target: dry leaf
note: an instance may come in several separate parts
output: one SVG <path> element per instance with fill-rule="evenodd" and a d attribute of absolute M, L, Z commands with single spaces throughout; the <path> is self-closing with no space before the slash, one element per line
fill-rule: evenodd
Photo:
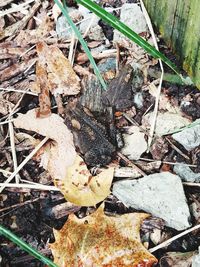
<path fill-rule="evenodd" d="M 0 98 L 0 114 L 4 115 L 4 116 L 8 114 L 9 114 L 10 110 L 12 110 L 14 108 L 14 104 L 7 100 L 2 98 Z"/>
<path fill-rule="evenodd" d="M 76 156 L 75 148 L 73 142 L 73 135 L 64 123 L 63 119 L 59 115 L 55 114 L 51 114 L 48 118 L 36 118 L 36 114 L 35 110 L 31 110 L 24 114 L 20 114 L 14 121 L 15 127 L 24 129 L 34 131 L 44 136 L 46 136 L 55 141 L 55 143 L 50 146 L 49 150 L 43 156 L 43 161 L 42 163 L 44 168 L 49 171 L 50 175 L 55 179 L 63 179 L 67 174 L 67 167 L 73 164 Z"/>
<path fill-rule="evenodd" d="M 35 110 L 31 110 L 24 114 L 20 114 L 17 119 L 15 119 L 14 123 L 16 127 L 34 131 L 55 141 L 50 143 L 45 148 L 41 149 L 42 155 L 41 165 L 47 170 L 61 190 L 67 200 L 75 204 L 83 206 L 93 206 L 106 198 L 110 193 L 110 189 L 113 177 L 114 169 L 115 168 L 103 169 L 101 173 L 96 176 L 92 176 L 82 158 L 77 155 L 74 147 L 72 134 L 63 121 L 63 119 L 56 114 L 52 114 L 46 118 L 37 118 Z"/>
<path fill-rule="evenodd" d="M 31 30 L 25 29 L 26 30 L 21 30 L 17 36 L 16 35 L 15 42 L 16 44 L 21 47 L 26 47 L 27 45 L 34 44 L 42 40 L 52 31 L 54 26 L 53 23 L 49 17 L 45 14 L 39 14 L 44 16 L 40 18 L 37 17 L 39 22 L 40 21 L 41 21 L 39 25 L 36 29 Z"/>
<path fill-rule="evenodd" d="M 84 206 L 93 206 L 106 198 L 110 193 L 110 189 L 114 173 L 114 168 L 110 167 L 107 169 L 102 169 L 101 173 L 95 176 L 92 176 L 82 158 L 77 155 L 75 161 L 73 165 L 67 168 L 66 172 L 67 174 L 63 180 L 56 182 L 57 186 L 61 189 L 61 191 L 67 200 L 77 205 Z"/>
<path fill-rule="evenodd" d="M 58 47 L 51 45 L 53 46 L 49 46 L 44 42 L 39 42 L 36 47 L 39 58 L 40 63 L 44 65 L 47 64 L 48 78 L 51 85 L 51 92 L 56 95 L 57 94 L 74 95 L 79 93 L 81 88 L 80 87 L 80 80 L 72 68 L 72 67 L 69 61 L 64 55 Z"/>
<path fill-rule="evenodd" d="M 39 106 L 40 106 L 36 116 L 41 118 L 48 117 L 51 113 L 51 103 L 49 94 L 50 86 L 47 75 L 47 73 L 43 65 L 38 62 L 37 61 L 36 68 L 36 82 L 38 89 L 37 91 L 39 91 Z"/>
<path fill-rule="evenodd" d="M 102 205 L 96 212 L 82 219 L 78 219 L 75 215 L 69 215 L 68 220 L 64 226 L 60 231 L 54 230 L 55 238 L 56 241 L 50 246 L 54 257 L 54 262 L 61 267 L 103 267 L 115 267 L 123 266 L 136 267 L 150 267 L 158 261 L 154 256 L 149 253 L 141 243 L 139 234 L 141 222 L 150 215 L 142 213 L 135 213 L 127 214 L 117 217 L 109 217 L 104 214 Z"/>

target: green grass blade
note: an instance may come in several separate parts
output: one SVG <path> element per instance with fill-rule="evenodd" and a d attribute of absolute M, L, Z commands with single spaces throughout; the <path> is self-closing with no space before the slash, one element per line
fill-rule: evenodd
<path fill-rule="evenodd" d="M 33 256 L 37 259 L 44 263 L 46 265 L 52 267 L 59 267 L 55 264 L 49 259 L 41 254 L 36 250 L 30 246 L 14 234 L 10 231 L 5 228 L 1 225 L 0 226 L 0 234 L 7 238 L 16 244 L 20 247 L 25 251 L 32 255 Z"/>
<path fill-rule="evenodd" d="M 94 60 L 88 47 L 81 34 L 74 23 L 73 22 L 70 17 L 67 10 L 63 6 L 59 1 L 60 0 L 54 0 L 54 1 L 58 6 L 61 10 L 63 14 L 67 20 L 69 24 L 74 32 L 76 36 L 80 42 L 92 65 L 94 70 L 94 72 L 99 80 L 104 90 L 108 89 L 107 88 L 107 86 L 99 71 L 99 70 Z"/>
<path fill-rule="evenodd" d="M 166 64 L 176 73 L 180 76 L 177 66 L 173 63 L 164 55 L 152 46 L 122 22 L 113 15 L 108 12 L 92 1 L 90 0 L 76 0 L 77 2 L 78 3 L 82 5 L 94 13 L 99 17 L 110 25 L 112 26 L 123 34 L 131 40 L 138 44 L 141 47 L 148 53 L 154 57 L 155 58 L 159 58 Z"/>

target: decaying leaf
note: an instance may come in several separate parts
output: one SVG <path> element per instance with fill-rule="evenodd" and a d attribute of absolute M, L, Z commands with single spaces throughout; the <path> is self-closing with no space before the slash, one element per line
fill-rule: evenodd
<path fill-rule="evenodd" d="M 46 150 L 46 152 L 43 156 L 42 160 L 42 164 L 45 169 L 49 171 L 50 175 L 55 179 L 62 179 L 67 175 L 66 171 L 67 167 L 73 164 L 76 156 L 75 148 L 73 142 L 73 138 L 72 134 L 65 124 L 64 124 L 63 120 L 60 116 L 56 114 L 52 114 L 46 118 L 38 118 L 37 119 L 35 109 L 29 111 L 25 114 L 20 114 L 14 122 L 15 127 L 22 128 L 28 130 L 34 131 L 44 136 L 46 136 L 55 141 L 54 144 L 51 144 L 49 150 Z"/>
<path fill-rule="evenodd" d="M 77 155 L 74 163 L 72 166 L 68 167 L 66 172 L 67 174 L 63 180 L 56 182 L 59 187 L 67 200 L 77 205 L 86 206 L 93 206 L 106 198 L 110 193 L 110 189 L 114 173 L 114 168 L 110 167 L 107 169 L 102 169 L 101 173 L 93 177 L 87 168 L 85 163 L 81 157 Z"/>
<path fill-rule="evenodd" d="M 102 206 L 93 214 L 79 220 L 75 215 L 70 214 L 68 220 L 60 231 L 54 230 L 55 238 L 56 241 L 50 246 L 54 257 L 54 261 L 58 266 L 67 267 L 77 266 L 82 267 L 115 267 L 123 266 L 136 267 L 150 267 L 157 262 L 157 259 L 147 251 L 140 241 L 139 231 L 141 222 L 150 215 L 142 213 L 135 213 L 127 214 L 117 217 L 110 217 L 105 215 Z"/>
<path fill-rule="evenodd" d="M 56 114 L 52 114 L 46 118 L 37 118 L 35 110 L 31 110 L 24 114 L 20 114 L 14 122 L 16 127 L 34 131 L 44 136 L 47 136 L 55 142 L 51 143 L 43 149 L 43 153 L 41 163 L 44 168 L 48 171 L 61 190 L 67 200 L 75 204 L 83 206 L 92 206 L 105 199 L 110 193 L 110 189 L 113 177 L 114 168 L 109 167 L 109 169 L 103 169 L 101 173 L 96 176 L 92 176 L 82 158 L 77 155 L 74 146 L 72 134 L 63 121 L 63 119 Z"/>
<path fill-rule="evenodd" d="M 48 117 L 51 113 L 51 105 L 50 98 L 49 94 L 50 86 L 47 75 L 47 73 L 43 65 L 38 62 L 37 61 L 36 68 L 36 83 L 38 88 L 39 94 L 39 104 L 40 106 L 37 113 L 37 117 L 41 117 L 40 118 L 44 117 Z"/>
<path fill-rule="evenodd" d="M 80 91 L 80 80 L 72 68 L 72 67 L 69 61 L 64 55 L 59 48 L 53 45 L 52 46 L 48 46 L 45 42 L 39 42 L 36 47 L 39 58 L 40 63 L 45 65 L 46 64 L 47 66 L 48 78 L 51 85 L 51 92 L 56 95 L 57 94 L 74 95 L 79 93 Z"/>
<path fill-rule="evenodd" d="M 1 98 L 0 99 L 0 114 L 4 115 L 4 116 L 8 114 L 10 111 L 11 110 L 13 109 L 14 105 L 14 104 L 5 99 Z"/>
<path fill-rule="evenodd" d="M 40 21 L 39 25 L 36 29 L 28 30 L 30 29 L 21 30 L 19 34 L 16 36 L 15 41 L 16 44 L 21 47 L 26 47 L 27 45 L 34 44 L 42 40 L 53 30 L 54 26 L 52 21 L 48 15 L 46 14 L 41 14 L 40 12 L 39 16 L 40 14 L 39 18 L 37 15 L 38 21 Z M 45 13 L 44 11 L 43 13 Z"/>

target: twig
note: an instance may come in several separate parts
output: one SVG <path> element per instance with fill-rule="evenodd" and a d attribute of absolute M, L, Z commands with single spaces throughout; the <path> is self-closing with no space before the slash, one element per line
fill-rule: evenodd
<path fill-rule="evenodd" d="M 198 166 L 193 164 L 189 164 L 178 162 L 171 162 L 158 160 L 143 158 L 139 158 L 139 160 L 141 160 L 149 162 L 156 162 L 157 161 L 165 164 L 174 165 L 182 165 L 190 167 L 196 167 Z"/>
<path fill-rule="evenodd" d="M 1 1 L 0 2 L 0 7 L 3 7 L 9 4 L 15 0 L 3 0 Z"/>
<path fill-rule="evenodd" d="M 22 203 L 18 203 L 4 208 L 0 209 L 0 213 L 4 212 L 11 209 L 23 206 L 28 204 L 33 203 L 39 200 L 41 198 L 39 197 L 37 198 L 36 198 L 32 200 L 28 200 Z"/>
<path fill-rule="evenodd" d="M 17 168 L 18 163 L 17 165 L 17 162 L 16 151 L 15 146 L 14 135 L 14 131 L 12 122 L 9 122 L 9 128 L 10 142 L 12 155 L 14 170 L 15 172 Z M 16 174 L 15 179 L 16 183 L 19 183 L 20 178 L 19 174 Z"/>
<path fill-rule="evenodd" d="M 13 122 L 15 120 L 13 119 L 9 120 L 1 122 L 0 121 L 0 125 L 8 124 L 9 122 Z"/>
<path fill-rule="evenodd" d="M 187 182 L 183 182 L 183 185 L 190 186 L 195 186 L 193 187 L 197 186 L 195 187 L 200 187 L 200 183 Z"/>
<path fill-rule="evenodd" d="M 72 66 L 73 66 L 74 61 L 74 57 L 77 43 L 77 38 L 75 36 L 74 31 L 72 34 L 70 46 L 68 58 Z"/>
<path fill-rule="evenodd" d="M 195 226 L 187 230 L 186 230 L 183 232 L 169 239 L 158 245 L 153 248 L 149 249 L 149 252 L 153 253 L 154 252 L 168 245 L 172 242 L 187 234 L 200 228 L 200 224 L 199 224 Z"/>
<path fill-rule="evenodd" d="M 1 173 L 5 176 L 7 177 L 11 175 L 13 173 L 6 170 L 0 169 L 0 173 Z"/>
<path fill-rule="evenodd" d="M 146 176 L 146 173 L 142 171 L 142 170 L 129 160 L 129 159 L 119 152 L 117 152 L 117 155 L 122 159 L 130 166 L 141 174 L 142 176 Z"/>
<path fill-rule="evenodd" d="M 155 129 L 156 122 L 159 105 L 159 100 L 161 92 L 162 86 L 162 84 L 164 73 L 163 65 L 161 59 L 159 59 L 159 62 L 161 70 L 161 75 L 159 84 L 157 88 L 158 89 L 155 101 L 155 104 L 153 114 L 153 121 L 151 125 L 151 127 L 149 133 L 148 143 L 148 147 L 150 147 L 152 142 Z M 150 18 L 147 12 L 142 0 L 140 0 L 141 7 L 144 15 L 150 32 L 152 37 L 155 48 L 159 51 L 159 50 L 155 35 Z"/>
<path fill-rule="evenodd" d="M 0 183 L 0 187 L 4 187 L 4 188 L 8 187 L 17 188 L 25 188 L 38 190 L 53 191 L 59 191 L 61 190 L 54 186 L 45 185 L 41 184 L 24 184 L 16 183 L 18 184 L 14 183 L 10 183 L 6 182 L 4 183 Z"/>
<path fill-rule="evenodd" d="M 47 141 L 48 139 L 48 137 L 45 137 L 35 148 L 26 158 L 17 168 L 5 182 L 5 184 L 1 186 L 0 190 L 0 194 L 3 191 L 6 186 L 4 185 L 11 182 L 10 181 L 15 177 L 15 176 L 25 165 L 35 154 Z"/>
<path fill-rule="evenodd" d="M 178 148 L 174 145 L 170 139 L 166 137 L 166 139 L 174 150 L 176 150 L 179 154 L 185 158 L 185 159 L 190 160 L 190 158 L 186 155 Z"/>
<path fill-rule="evenodd" d="M 0 90 L 11 92 L 15 92 L 27 94 L 35 96 L 38 96 L 38 94 L 33 92 L 21 90 L 10 87 L 6 88 L 0 87 Z"/>
<path fill-rule="evenodd" d="M 116 57 L 116 54 L 117 50 L 115 49 L 108 49 L 110 50 L 105 50 L 100 53 L 98 52 L 93 52 L 91 53 L 93 57 L 94 58 L 99 60 L 100 59 L 108 58 L 112 57 Z M 88 59 L 86 54 L 84 53 L 81 54 L 76 57 L 77 62 L 82 63 L 86 62 L 90 59 Z M 122 52 L 121 54 L 123 54 Z"/>
<path fill-rule="evenodd" d="M 0 11 L 0 17 L 2 17 L 9 14 L 16 12 L 21 11 L 24 9 L 27 9 L 29 6 L 28 5 L 36 0 L 27 0 L 25 3 L 19 4 L 15 6 L 10 8 L 3 11 Z"/>

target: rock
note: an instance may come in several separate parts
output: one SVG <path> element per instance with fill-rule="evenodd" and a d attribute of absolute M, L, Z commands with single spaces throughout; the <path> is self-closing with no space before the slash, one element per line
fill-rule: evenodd
<path fill-rule="evenodd" d="M 72 31 L 70 26 L 63 14 L 62 16 L 59 17 L 56 23 L 56 31 L 58 35 L 59 38 L 64 39 L 70 39 L 72 35 Z M 81 18 L 81 14 L 80 13 L 77 9 L 73 8 L 68 8 L 68 10 L 69 14 L 73 21 L 78 19 Z"/>
<path fill-rule="evenodd" d="M 59 17 L 56 23 L 56 32 L 59 38 L 63 39 L 67 39 L 71 38 L 72 32 L 71 28 L 66 19 L 63 15 Z"/>
<path fill-rule="evenodd" d="M 98 67 L 100 72 L 102 75 L 106 72 L 108 71 L 112 71 L 115 72 L 116 70 L 116 58 L 107 58 L 103 60 L 98 63 Z"/>
<path fill-rule="evenodd" d="M 124 147 L 122 148 L 121 152 L 130 159 L 133 160 L 138 160 L 143 153 L 147 150 L 147 143 L 144 137 L 145 135 L 145 134 L 141 132 L 140 128 L 137 126 L 132 126 L 128 128 L 128 134 L 123 134 L 124 143 L 125 143 Z"/>
<path fill-rule="evenodd" d="M 137 4 L 133 3 L 129 4 L 130 3 L 125 3 L 127 4 L 122 5 L 120 17 L 120 21 L 124 23 L 128 26 L 134 31 L 139 34 L 139 33 L 148 31 L 148 29 L 145 18 L 140 8 Z M 120 33 L 116 30 L 114 30 L 114 36 L 113 41 L 116 42 L 120 43 L 125 39 L 124 35 Z"/>
<path fill-rule="evenodd" d="M 88 33 L 88 37 L 92 40 L 100 41 L 105 40 L 105 36 L 104 36 L 102 28 L 98 25 L 99 19 L 100 21 L 99 17 L 98 17 L 92 13 L 86 13 L 88 14 L 84 14 L 84 18 L 80 25 L 80 30 L 83 35 L 87 30 L 89 25 L 90 27 Z"/>
<path fill-rule="evenodd" d="M 157 173 L 150 175 L 144 177 L 137 180 L 128 180 L 116 182 L 113 187 L 113 195 L 117 197 L 125 206 L 130 207 L 148 212 L 154 216 L 159 217 L 165 220 L 167 226 L 171 227 L 179 231 L 188 228 L 190 225 L 189 221 L 190 217 L 189 209 L 187 204 L 182 185 L 181 180 L 177 175 L 172 174 L 168 172 L 161 173 Z"/>
<path fill-rule="evenodd" d="M 185 129 L 180 132 L 173 134 L 172 137 L 183 146 L 187 151 L 191 151 L 192 150 L 198 146 L 200 145 L 200 119 L 199 119 L 194 122 L 193 123 L 194 126 Z"/>
<path fill-rule="evenodd" d="M 192 267 L 199 267 L 200 265 L 200 246 L 199 249 L 199 254 L 194 256 L 193 255 L 192 263 Z"/>
<path fill-rule="evenodd" d="M 190 210 L 192 215 L 197 223 L 199 223 L 200 221 L 200 203 L 194 200 L 194 201 L 190 206 Z"/>
<path fill-rule="evenodd" d="M 98 25 L 98 23 L 100 19 L 95 15 L 93 13 L 83 12 L 83 14 L 82 14 L 84 17 L 81 23 L 77 26 L 81 33 L 84 34 L 88 29 L 87 35 L 90 39 L 100 41 L 105 40 L 105 36 L 104 36 L 102 28 Z M 66 18 L 62 15 L 58 19 L 56 23 L 56 31 L 58 35 L 59 38 L 68 39 L 70 39 L 72 35 L 72 31 L 70 26 L 68 23 Z M 69 8 L 69 14 L 73 21 L 76 21 L 81 18 L 81 14 L 79 9 L 79 12 L 78 10 L 73 8 Z M 88 26 L 90 26 L 89 31 Z"/>
<path fill-rule="evenodd" d="M 142 92 L 137 92 L 134 96 L 134 104 L 135 104 L 137 108 L 141 109 L 143 106 L 144 98 Z"/>
<path fill-rule="evenodd" d="M 179 175 L 182 180 L 186 182 L 195 182 L 199 183 L 200 181 L 200 173 L 196 173 L 192 171 L 189 167 L 184 164 L 178 164 L 174 166 L 173 171 L 178 175 Z"/>
<path fill-rule="evenodd" d="M 180 114 L 173 113 L 167 112 L 163 112 L 165 113 L 158 113 L 156 121 L 155 133 L 157 136 L 161 136 L 174 131 L 175 130 L 179 129 L 186 126 L 190 124 L 190 120 L 184 117 Z M 150 112 L 144 116 L 142 120 L 142 124 L 144 128 L 150 128 L 150 124 L 151 126 L 153 122 L 153 112 Z"/>
<path fill-rule="evenodd" d="M 110 81 L 116 77 L 116 58 L 105 58 L 107 59 L 102 59 L 98 64 L 98 66 L 99 70 L 106 82 L 110 83 Z"/>

